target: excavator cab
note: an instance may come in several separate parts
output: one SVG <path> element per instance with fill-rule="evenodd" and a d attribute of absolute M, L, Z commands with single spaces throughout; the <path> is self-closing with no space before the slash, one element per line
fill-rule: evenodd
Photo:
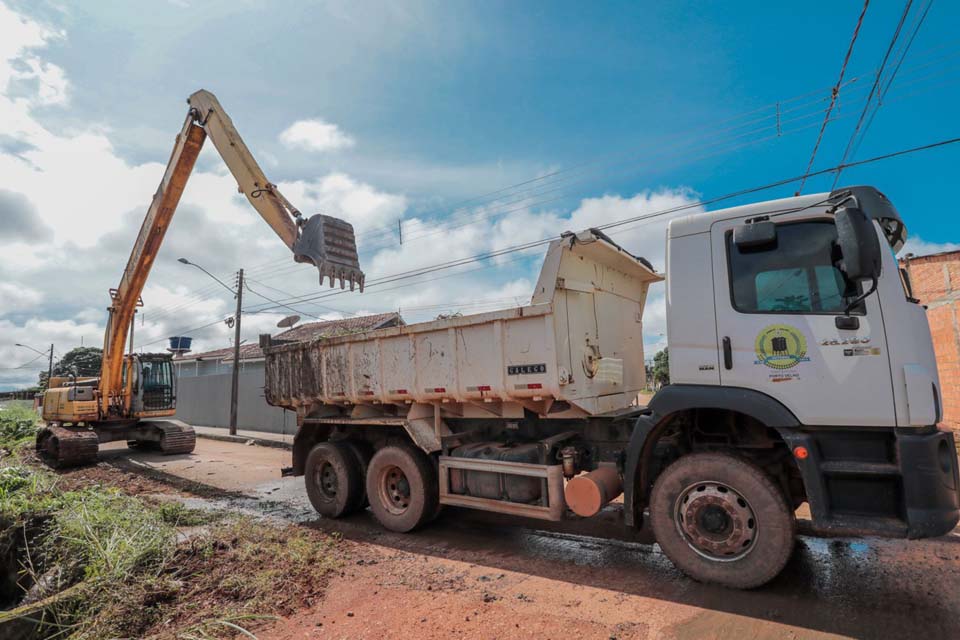
<path fill-rule="evenodd" d="M 135 374 L 131 383 L 132 412 L 135 417 L 149 417 L 174 414 L 176 406 L 176 380 L 172 360 L 170 354 L 139 354 L 133 357 L 132 363 Z"/>

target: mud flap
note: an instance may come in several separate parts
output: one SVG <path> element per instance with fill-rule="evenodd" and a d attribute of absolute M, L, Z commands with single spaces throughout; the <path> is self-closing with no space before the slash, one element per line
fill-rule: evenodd
<path fill-rule="evenodd" d="M 345 288 L 345 283 L 349 283 L 351 291 L 358 285 L 361 293 L 364 288 L 364 275 L 360 268 L 354 232 L 352 225 L 340 219 L 316 213 L 301 228 L 300 235 L 293 248 L 295 261 L 299 262 L 312 263 L 318 268 L 321 285 L 325 278 L 329 277 L 331 288 L 339 279 L 341 289 Z"/>

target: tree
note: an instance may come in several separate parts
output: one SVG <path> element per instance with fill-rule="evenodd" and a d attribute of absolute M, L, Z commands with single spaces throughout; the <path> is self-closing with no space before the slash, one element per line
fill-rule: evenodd
<path fill-rule="evenodd" d="M 654 382 L 658 387 L 669 384 L 669 358 L 668 349 L 665 348 L 654 355 L 653 375 Z"/>
<path fill-rule="evenodd" d="M 73 375 L 79 377 L 94 377 L 99 375 L 102 362 L 102 349 L 91 347 L 76 347 L 68 352 L 54 365 L 53 372 L 54 376 L 68 376 Z M 43 371 L 40 375 L 40 387 L 46 388 L 47 371 Z"/>

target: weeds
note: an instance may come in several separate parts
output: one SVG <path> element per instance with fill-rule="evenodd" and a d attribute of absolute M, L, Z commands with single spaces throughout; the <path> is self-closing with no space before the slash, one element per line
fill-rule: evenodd
<path fill-rule="evenodd" d="M 256 636 L 244 625 L 249 626 L 249 622 L 261 622 L 267 620 L 277 620 L 276 616 L 247 615 L 205 620 L 179 633 L 178 637 L 184 640 L 209 640 L 217 637 L 224 627 L 247 637 L 256 640 Z"/>
<path fill-rule="evenodd" d="M 20 404 L 11 404 L 0 406 L 0 448 L 11 451 L 33 441 L 37 432 L 39 421 L 37 413 L 31 408 Z"/>
<path fill-rule="evenodd" d="M 62 561 L 79 562 L 84 568 L 85 580 L 101 581 L 119 579 L 136 572 L 156 574 L 163 570 L 173 551 L 175 531 L 156 511 L 149 509 L 138 499 L 123 495 L 113 489 L 99 490 L 87 490 L 70 494 L 53 518 L 48 537 L 54 545 L 48 551 Z"/>
<path fill-rule="evenodd" d="M 18 609 L 0 613 L 0 638 L 6 630 L 5 624 L 32 624 L 31 620 L 42 620 L 42 631 L 34 637 L 92 640 L 124 637 L 194 638 L 253 637 L 252 629 L 279 615 L 295 612 L 322 594 L 329 573 L 341 566 L 338 539 L 295 527 L 278 527 L 253 518 L 190 509 L 178 502 L 149 502 L 97 484 L 68 492 L 58 487 L 58 476 L 40 468 L 0 465 L 0 540 L 18 541 L 20 574 L 18 581 L 26 596 Z"/>

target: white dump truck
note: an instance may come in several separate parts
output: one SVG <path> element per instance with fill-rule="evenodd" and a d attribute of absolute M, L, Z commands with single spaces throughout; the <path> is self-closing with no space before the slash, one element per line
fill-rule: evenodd
<path fill-rule="evenodd" d="M 929 324 L 893 254 L 906 240 L 905 225 L 889 201 L 873 187 L 850 187 L 826 193 L 760 203 L 671 220 L 666 236 L 666 298 L 671 382 L 644 403 L 645 371 L 641 321 L 648 288 L 665 279 L 651 265 L 596 230 L 565 234 L 549 246 L 530 306 L 295 343 L 260 340 L 266 355 L 266 396 L 269 403 L 297 411 L 298 427 L 289 474 L 303 475 L 312 505 L 325 517 L 338 517 L 367 507 L 387 529 L 406 532 L 428 523 L 444 504 L 557 522 L 615 512 L 624 527 L 649 526 L 663 550 L 679 568 L 696 579 L 744 588 L 761 585 L 780 573 L 794 548 L 796 509 L 807 502 L 815 531 L 918 538 L 943 535 L 958 523 L 958 477 L 953 435 L 937 429 L 942 406 Z"/>

